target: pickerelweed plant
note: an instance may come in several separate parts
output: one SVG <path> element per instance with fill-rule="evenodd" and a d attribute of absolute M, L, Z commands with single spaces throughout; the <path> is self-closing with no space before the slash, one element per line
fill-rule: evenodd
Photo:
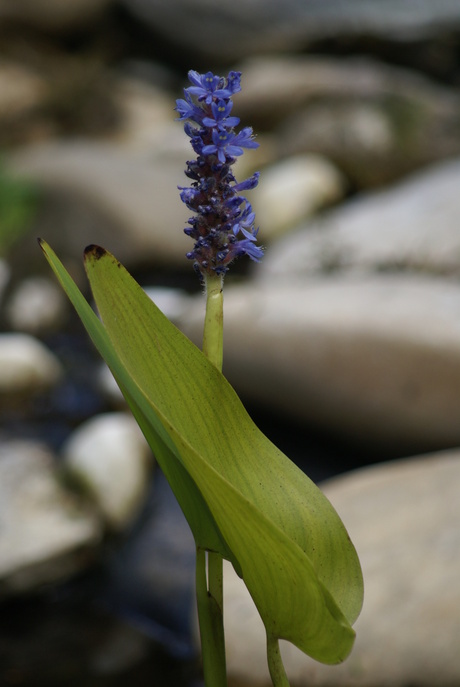
<path fill-rule="evenodd" d="M 227 78 L 191 71 L 184 97 L 175 106 L 197 157 L 185 169 L 191 185 L 180 189 L 181 198 L 194 214 L 185 231 L 196 243 L 188 254 L 205 286 L 206 306 L 202 352 L 190 342 L 162 313 L 116 259 L 104 249 L 93 245 L 85 249 L 85 266 L 99 314 L 98 318 L 50 247 L 41 240 L 42 249 L 95 344 L 111 370 L 171 486 L 189 524 L 196 542 L 196 590 L 205 687 L 227 686 L 223 614 L 223 559 L 229 560 L 251 594 L 266 629 L 268 666 L 274 687 L 290 687 L 279 651 L 279 638 L 287 640 L 320 662 L 331 664 L 343 661 L 352 649 L 355 634 L 352 628 L 362 606 L 363 586 L 360 562 L 341 520 L 319 488 L 260 432 L 248 415 L 235 392 L 221 373 L 223 344 L 223 278 L 233 260 L 245 254 L 257 262 L 262 258 L 251 204 L 239 193 L 257 186 L 258 173 L 238 184 L 231 168 L 245 149 L 258 147 L 250 127 L 235 131 L 240 121 L 232 115 L 232 98 L 240 89 L 240 72 L 230 72 Z"/>

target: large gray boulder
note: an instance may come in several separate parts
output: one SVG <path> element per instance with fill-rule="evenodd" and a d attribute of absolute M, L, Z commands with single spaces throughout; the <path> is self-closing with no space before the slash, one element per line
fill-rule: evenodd
<path fill-rule="evenodd" d="M 356 444 L 375 445 L 401 453 L 452 446 L 460 444 L 460 287 L 453 281 L 408 275 L 377 275 L 348 277 L 340 276 L 289 282 L 275 279 L 226 288 L 224 298 L 224 372 L 239 393 L 252 400 L 308 423 L 350 437 Z M 180 321 L 184 331 L 199 345 L 201 337 L 204 305 L 200 299 Z"/>
<path fill-rule="evenodd" d="M 313 661 L 289 644 L 283 643 L 281 648 L 289 678 L 297 687 L 404 687 L 411 684 L 420 687 L 448 687 L 460 683 L 460 664 L 458 660 L 458 639 L 460 635 L 460 531 L 458 524 L 460 517 L 460 454 L 457 450 L 365 468 L 337 478 L 323 485 L 323 490 L 340 515 L 358 552 L 363 570 L 365 589 L 363 610 L 355 625 L 357 637 L 351 656 L 340 666 L 326 666 Z M 271 685 L 266 666 L 264 629 L 259 616 L 242 582 L 228 563 L 224 578 L 228 668 L 232 687 L 249 684 L 255 687 L 267 687 Z"/>

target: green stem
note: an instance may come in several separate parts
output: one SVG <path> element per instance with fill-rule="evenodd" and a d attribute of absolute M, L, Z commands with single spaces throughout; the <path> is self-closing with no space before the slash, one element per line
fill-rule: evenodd
<path fill-rule="evenodd" d="M 223 618 L 223 561 L 220 554 L 204 551 L 197 549 L 197 575 L 196 579 L 197 589 L 198 614 L 200 629 L 204 678 L 206 687 L 227 687 L 226 669 L 225 644 Z M 203 338 L 203 352 L 219 371 L 222 371 L 223 349 L 223 279 L 219 276 L 206 276 L 205 280 L 206 292 L 206 311 Z M 206 557 L 207 559 L 207 576 L 206 573 Z"/>
<path fill-rule="evenodd" d="M 267 653 L 269 670 L 273 685 L 273 687 L 290 687 L 288 679 L 285 671 L 280 652 L 278 639 L 267 634 Z"/>
<path fill-rule="evenodd" d="M 216 276 L 212 277 L 206 276 L 205 280 L 206 292 L 206 311 L 203 338 L 203 352 L 208 358 L 220 371 L 222 370 L 223 350 L 223 280 L 221 276 Z"/>
<path fill-rule="evenodd" d="M 203 672 L 206 687 L 227 687 L 226 665 L 223 620 L 222 610 L 208 589 L 206 570 L 206 553 L 203 549 L 197 548 L 196 563 L 196 591 L 202 654 Z"/>

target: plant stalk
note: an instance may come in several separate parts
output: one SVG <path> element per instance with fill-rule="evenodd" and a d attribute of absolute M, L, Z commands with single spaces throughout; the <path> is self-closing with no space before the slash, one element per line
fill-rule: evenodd
<path fill-rule="evenodd" d="M 268 666 L 273 685 L 273 687 L 290 687 L 288 679 L 285 671 L 280 652 L 279 643 L 278 638 L 271 636 L 267 633 L 267 648 Z"/>
<path fill-rule="evenodd" d="M 206 570 L 206 551 L 197 547 L 196 558 L 196 592 L 200 633 L 202 652 L 202 663 L 205 685 L 207 687 L 227 687 L 226 665 L 224 635 L 222 610 L 208 589 Z"/>
<path fill-rule="evenodd" d="M 197 593 L 198 614 L 200 630 L 204 679 L 206 687 L 227 687 L 224 628 L 223 621 L 223 560 L 220 554 L 197 549 L 196 587 Z M 223 350 L 223 278 L 219 276 L 210 277 L 206 275 L 205 279 L 206 293 L 206 309 L 203 338 L 203 352 L 214 366 L 220 371 L 222 370 Z"/>
<path fill-rule="evenodd" d="M 203 337 L 203 352 L 219 371 L 222 371 L 223 351 L 223 276 L 205 276 L 206 298 L 206 310 Z"/>

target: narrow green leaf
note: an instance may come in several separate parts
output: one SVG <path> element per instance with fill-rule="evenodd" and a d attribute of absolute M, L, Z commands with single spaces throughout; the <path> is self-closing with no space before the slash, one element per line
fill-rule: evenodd
<path fill-rule="evenodd" d="M 125 385 L 129 392 L 136 386 L 136 403 L 145 421 L 150 424 L 153 416 L 162 424 L 174 449 L 172 453 L 179 457 L 197 491 L 209 507 L 216 525 L 258 608 L 270 636 L 287 639 L 318 660 L 329 664 L 343 660 L 352 648 L 354 633 L 351 626 L 359 613 L 363 596 L 361 569 L 355 550 L 337 514 L 319 489 L 260 432 L 249 417 L 231 386 L 199 350 L 167 320 L 113 256 L 93 246 L 86 254 L 86 268 L 98 309 L 120 365 L 134 382 Z M 153 427 L 154 436 L 161 433 L 158 427 Z"/>
<path fill-rule="evenodd" d="M 193 532 L 197 545 L 204 549 L 219 551 L 222 555 L 231 560 L 238 569 L 238 564 L 230 552 L 216 526 L 214 519 L 194 482 L 176 454 L 176 448 L 150 405 L 145 403 L 142 393 L 121 362 L 104 327 L 54 252 L 46 242 L 40 240 L 40 245 L 51 267 L 77 312 L 91 339 L 111 370 L 132 411 L 154 452 L 156 458 L 169 482 Z"/>

